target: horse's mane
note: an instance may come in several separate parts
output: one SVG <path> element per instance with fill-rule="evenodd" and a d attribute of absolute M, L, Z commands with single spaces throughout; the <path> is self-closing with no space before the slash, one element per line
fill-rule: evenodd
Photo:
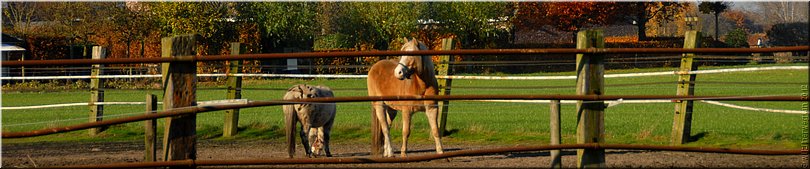
<path fill-rule="evenodd" d="M 429 55 L 422 55 L 421 58 L 421 64 L 424 64 L 419 68 L 420 70 L 419 71 L 424 75 L 430 79 L 435 79 L 434 63 L 432 61 L 432 57 Z M 417 41 L 419 50 L 428 50 L 428 48 L 423 42 L 419 41 Z"/>

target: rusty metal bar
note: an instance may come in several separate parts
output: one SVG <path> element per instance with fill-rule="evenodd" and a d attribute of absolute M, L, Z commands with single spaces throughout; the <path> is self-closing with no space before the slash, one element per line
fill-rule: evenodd
<path fill-rule="evenodd" d="M 252 165 L 280 165 L 303 164 L 344 164 L 395 163 L 418 162 L 457 157 L 472 156 L 517 152 L 538 151 L 568 149 L 612 149 L 635 150 L 671 151 L 734 154 L 761 155 L 800 155 L 802 150 L 768 150 L 740 149 L 701 147 L 675 146 L 643 145 L 615 144 L 592 144 L 570 144 L 550 145 L 509 147 L 485 149 L 467 150 L 451 151 L 440 154 L 435 154 L 419 155 L 396 158 L 373 157 L 369 158 L 327 158 L 267 159 L 227 160 L 185 160 L 161 162 L 149 162 L 119 163 L 95 165 L 86 165 L 57 167 L 60 168 L 140 168 L 163 167 L 185 167 L 208 166 Z"/>
<path fill-rule="evenodd" d="M 46 135 L 85 129 L 127 123 L 160 118 L 171 117 L 207 112 L 231 109 L 281 105 L 288 104 L 294 104 L 302 102 L 329 103 L 352 102 L 382 101 L 397 100 L 408 100 L 412 101 L 423 100 L 524 100 L 580 100 L 587 101 L 616 100 L 620 99 L 627 100 L 647 100 L 652 99 L 675 100 L 690 100 L 743 101 L 807 101 L 807 99 L 800 96 L 675 96 L 653 95 L 437 95 L 433 96 L 366 96 L 344 97 L 319 98 L 288 100 L 262 101 L 255 101 L 244 104 L 227 105 L 186 107 L 162 111 L 154 114 L 147 114 L 107 120 L 61 127 L 57 127 L 24 132 L 2 132 L 2 138 L 19 138 Z"/>
<path fill-rule="evenodd" d="M 115 58 L 98 60 L 86 59 L 39 60 L 25 61 L 4 61 L 0 63 L 6 67 L 32 66 L 43 65 L 78 65 L 101 64 L 121 64 L 144 63 L 156 63 L 182 61 L 214 61 L 237 60 L 273 59 L 286 58 L 316 58 L 339 57 L 382 56 L 415 55 L 519 55 L 542 54 L 575 54 L 579 53 L 592 54 L 611 54 L 634 53 L 654 53 L 658 54 L 669 53 L 759 53 L 803 51 L 810 50 L 810 46 L 795 46 L 793 47 L 761 48 L 702 48 L 694 49 L 672 48 L 596 48 L 583 49 L 563 48 L 537 49 L 468 49 L 446 50 L 401 51 L 372 51 L 350 52 L 331 52 L 327 53 L 321 52 L 281 53 L 257 54 L 224 55 L 189 56 L 176 58 Z"/>

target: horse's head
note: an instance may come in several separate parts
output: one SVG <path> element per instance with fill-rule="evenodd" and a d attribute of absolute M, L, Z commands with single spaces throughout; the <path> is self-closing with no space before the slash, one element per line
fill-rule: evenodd
<path fill-rule="evenodd" d="M 397 66 L 394 70 L 395 77 L 401 80 L 408 79 L 422 67 L 422 61 L 420 56 L 403 55 L 401 56 Z M 401 51 L 416 51 L 420 50 L 420 44 L 415 38 L 410 40 L 406 38 L 405 39 L 406 42 L 401 49 Z"/>
<path fill-rule="evenodd" d="M 315 98 L 319 97 L 317 92 L 313 87 L 306 85 L 298 85 L 291 88 L 290 87 L 289 92 L 292 92 L 295 99 L 304 99 Z M 314 109 L 313 104 L 309 103 L 302 103 L 300 104 L 294 104 L 293 106 L 297 112 L 302 113 L 306 115 L 310 114 L 313 110 Z"/>

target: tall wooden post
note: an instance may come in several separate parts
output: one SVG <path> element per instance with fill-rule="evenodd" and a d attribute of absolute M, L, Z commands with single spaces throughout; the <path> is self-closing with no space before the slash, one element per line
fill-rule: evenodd
<path fill-rule="evenodd" d="M 449 103 L 448 99 L 438 102 L 438 107 L 439 117 L 438 121 L 439 125 L 439 136 L 445 136 L 446 126 L 448 113 Z M 452 75 L 453 73 L 449 66 L 450 62 L 453 62 L 454 60 L 453 56 L 447 55 L 441 55 L 439 61 L 440 62 L 436 65 L 438 68 L 438 75 Z M 437 79 L 439 87 L 439 95 L 450 95 L 451 89 L 452 79 L 446 78 L 440 78 L 442 79 Z M 442 40 L 442 50 L 452 50 L 454 45 L 453 38 L 446 38 Z"/>
<path fill-rule="evenodd" d="M 691 125 L 692 117 L 693 101 L 689 100 L 685 101 L 681 100 L 676 100 L 671 140 L 671 144 L 676 145 L 682 144 L 688 142 L 691 134 Z M 682 96 L 690 96 L 694 95 L 694 83 L 696 76 L 695 74 L 686 74 L 690 71 L 697 70 L 697 65 L 693 65 L 694 53 L 685 53 L 682 57 L 680 64 L 677 90 L 675 95 Z M 684 48 L 690 49 L 695 48 L 698 46 L 701 33 L 697 31 L 687 31 L 685 35 Z"/>
<path fill-rule="evenodd" d="M 164 96 L 163 106 L 164 110 L 192 106 L 196 106 L 196 63 L 191 59 L 196 53 L 196 35 L 181 35 L 162 39 L 162 57 L 170 57 L 178 59 L 178 61 L 166 63 L 163 63 L 163 74 Z M 168 118 L 165 124 L 165 134 L 163 142 L 164 156 L 165 161 L 196 159 L 196 115 L 185 115 L 181 116 Z"/>
<path fill-rule="evenodd" d="M 550 135 L 551 133 L 550 145 L 557 145 L 561 144 L 561 139 L 560 116 L 560 100 L 551 100 L 550 107 Z M 550 150 L 551 162 L 551 168 L 562 168 L 561 157 L 561 150 Z"/>
<path fill-rule="evenodd" d="M 157 122 L 156 118 L 151 120 L 145 120 L 144 123 L 145 134 L 144 141 L 145 144 L 144 161 L 152 162 L 156 161 L 156 146 L 157 139 L 156 134 Z M 156 113 L 157 107 L 157 96 L 153 94 L 146 94 L 146 110 L 145 114 L 151 114 Z"/>
<path fill-rule="evenodd" d="M 227 99 L 241 99 L 242 77 L 232 75 L 237 73 L 241 73 L 241 60 L 232 60 L 228 62 L 229 68 L 227 79 Z M 230 109 L 225 111 L 225 120 L 223 130 L 223 137 L 229 137 L 233 136 L 237 133 L 239 117 L 239 109 Z M 239 42 L 231 43 L 231 55 L 238 55 L 242 53 L 242 46 Z"/>
<path fill-rule="evenodd" d="M 577 112 L 577 144 L 588 143 L 604 143 L 604 110 L 605 106 L 603 101 L 589 101 L 586 103 L 582 101 L 578 101 L 576 108 Z M 577 65 L 576 69 L 577 73 L 577 86 L 576 93 L 579 95 L 604 95 L 604 55 L 598 54 L 577 54 Z M 577 152 L 577 167 L 582 168 L 604 168 L 605 164 L 604 149 L 579 149 Z M 578 32 L 577 41 L 577 49 L 598 48 L 604 48 L 604 38 L 601 30 L 586 30 Z"/>
<path fill-rule="evenodd" d="M 104 102 L 104 96 L 103 83 L 102 79 L 97 78 L 102 72 L 101 68 L 104 66 L 100 64 L 94 64 L 91 69 L 90 92 L 91 93 L 89 105 L 90 111 L 89 122 L 95 122 L 103 120 L 103 105 L 95 103 L 99 102 Z M 104 48 L 99 46 L 94 46 L 92 49 L 92 59 L 104 59 L 106 56 L 106 52 Z M 106 127 L 100 127 L 98 128 L 92 128 L 88 131 L 90 135 L 96 135 L 106 129 Z"/>

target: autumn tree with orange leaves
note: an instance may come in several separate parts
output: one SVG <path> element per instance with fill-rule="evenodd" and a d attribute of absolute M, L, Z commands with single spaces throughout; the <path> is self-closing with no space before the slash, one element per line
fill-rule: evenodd
<path fill-rule="evenodd" d="M 618 7 L 616 2 L 519 2 L 517 5 L 518 11 L 516 14 L 515 25 L 522 28 L 534 27 L 544 25 L 550 25 L 559 30 L 569 32 L 576 36 L 576 32 L 584 28 L 605 25 L 612 22 L 614 18 L 613 15 Z"/>
<path fill-rule="evenodd" d="M 682 14 L 683 8 L 689 4 L 674 2 L 625 2 L 621 3 L 615 3 L 618 7 L 613 16 L 616 17 L 616 22 L 620 22 L 633 23 L 638 29 L 638 33 L 637 35 L 639 40 L 646 40 L 648 39 L 646 34 L 647 24 L 654 20 L 659 21 L 655 23 L 661 23 L 661 21 L 671 21 L 681 14 Z"/>

